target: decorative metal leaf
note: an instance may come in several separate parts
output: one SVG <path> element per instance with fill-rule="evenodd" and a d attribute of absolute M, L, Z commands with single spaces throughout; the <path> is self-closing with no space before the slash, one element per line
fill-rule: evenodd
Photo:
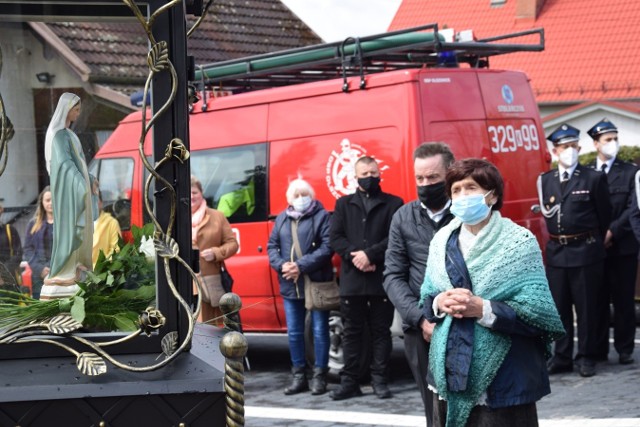
<path fill-rule="evenodd" d="M 82 328 L 82 324 L 75 320 L 71 315 L 67 314 L 62 314 L 52 318 L 47 325 L 48 330 L 52 333 L 58 335 L 70 333 L 79 329 Z"/>
<path fill-rule="evenodd" d="M 179 247 L 177 243 L 174 239 L 169 237 L 167 242 L 158 239 L 154 239 L 154 245 L 157 255 L 166 258 L 177 258 L 179 251 Z"/>
<path fill-rule="evenodd" d="M 80 372 L 85 375 L 94 376 L 100 375 L 106 373 L 107 369 L 106 363 L 103 358 L 98 355 L 94 353 L 85 352 L 79 354 L 76 361 L 77 366 Z"/>
<path fill-rule="evenodd" d="M 172 355 L 177 350 L 178 346 L 178 335 L 177 331 L 173 331 L 163 336 L 161 343 L 162 350 L 164 355 L 168 357 Z"/>
<path fill-rule="evenodd" d="M 148 55 L 147 62 L 150 69 L 154 72 L 159 72 L 164 70 L 168 68 L 169 63 L 168 44 L 164 41 L 160 41 L 154 45 Z"/>

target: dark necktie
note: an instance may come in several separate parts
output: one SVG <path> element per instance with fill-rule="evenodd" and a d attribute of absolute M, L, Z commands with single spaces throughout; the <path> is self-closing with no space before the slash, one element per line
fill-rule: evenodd
<path fill-rule="evenodd" d="M 605 163 L 601 165 L 601 171 L 606 174 L 607 172 L 607 164 Z"/>
<path fill-rule="evenodd" d="M 564 171 L 562 175 L 561 186 L 562 189 L 564 189 L 569 179 L 569 175 L 567 171 Z"/>

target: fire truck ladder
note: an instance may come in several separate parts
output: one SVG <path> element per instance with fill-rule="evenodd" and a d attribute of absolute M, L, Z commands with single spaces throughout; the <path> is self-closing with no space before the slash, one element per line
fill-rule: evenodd
<path fill-rule="evenodd" d="M 489 57 L 515 52 L 544 50 L 544 30 L 541 28 L 472 41 L 461 41 L 447 42 L 435 23 L 418 27 L 359 38 L 350 37 L 341 42 L 327 43 L 197 66 L 194 79 L 204 86 L 236 92 L 243 92 L 274 87 L 343 77 L 343 91 L 349 91 L 347 78 L 355 76 L 360 76 L 360 90 L 366 87 L 364 75 L 399 69 L 423 67 L 448 67 L 467 63 L 470 67 L 485 68 L 489 66 Z M 531 43 L 514 43 L 509 41 L 529 36 L 526 40 L 537 39 Z"/>

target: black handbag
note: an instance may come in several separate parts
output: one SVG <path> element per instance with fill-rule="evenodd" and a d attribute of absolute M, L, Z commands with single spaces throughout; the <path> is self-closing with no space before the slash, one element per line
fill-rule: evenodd
<path fill-rule="evenodd" d="M 225 293 L 232 292 L 233 285 L 234 281 L 227 268 L 226 269 L 226 265 L 223 261 L 220 265 L 220 269 L 221 283 L 222 287 L 225 292 Z"/>

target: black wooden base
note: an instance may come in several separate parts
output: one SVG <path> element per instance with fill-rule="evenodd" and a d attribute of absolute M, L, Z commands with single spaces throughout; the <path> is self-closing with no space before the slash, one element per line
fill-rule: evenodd
<path fill-rule="evenodd" d="M 73 358 L 7 360 L 0 362 L 0 426 L 43 427 L 70 427 L 107 426 L 111 427 L 164 426 L 224 426 L 225 416 L 225 400 L 223 390 L 224 359 L 218 348 L 223 331 L 209 326 L 198 325 L 194 337 L 191 352 L 180 355 L 174 362 L 156 371 L 144 373 L 129 372 L 109 365 L 107 374 L 96 377 L 83 376 L 77 369 Z M 128 355 L 118 357 L 133 366 L 142 367 L 156 362 L 157 355 Z"/>

